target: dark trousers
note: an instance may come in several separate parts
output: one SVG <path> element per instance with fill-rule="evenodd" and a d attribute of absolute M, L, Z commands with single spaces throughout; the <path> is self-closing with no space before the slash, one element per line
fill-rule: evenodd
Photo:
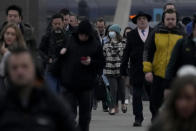
<path fill-rule="evenodd" d="M 112 102 L 110 106 L 108 107 L 112 108 L 116 108 L 114 107 L 118 106 L 118 100 L 120 99 L 123 105 L 124 103 L 125 105 L 125 93 L 124 80 L 120 77 L 113 77 L 109 76 L 111 77 L 107 77 L 109 81 L 110 87 L 110 91 L 112 98 Z"/>
<path fill-rule="evenodd" d="M 133 83 L 133 95 L 132 99 L 133 113 L 135 117 L 135 121 L 138 121 L 142 122 L 144 118 L 143 115 L 143 110 L 142 97 L 142 95 L 143 97 L 145 90 L 147 94 L 150 99 L 151 99 L 151 84 L 146 82 L 144 79 L 143 81 L 135 83 Z M 151 104 L 152 105 L 150 101 L 150 110 L 152 113 L 152 108 Z"/>
<path fill-rule="evenodd" d="M 158 114 L 159 110 L 163 103 L 164 93 L 164 81 L 165 83 L 164 79 L 157 76 L 154 76 L 153 80 L 152 93 L 152 97 L 151 101 L 152 105 L 153 117 L 154 119 Z"/>
<path fill-rule="evenodd" d="M 92 105 L 92 100 L 93 100 L 92 98 L 93 94 L 92 96 L 92 92 L 91 90 L 89 91 L 83 91 L 77 92 L 67 91 L 63 91 L 63 95 L 67 100 L 68 101 L 75 116 L 75 120 L 77 116 L 77 106 L 79 106 L 79 123 L 80 131 L 89 131 L 89 127 L 91 119 Z"/>

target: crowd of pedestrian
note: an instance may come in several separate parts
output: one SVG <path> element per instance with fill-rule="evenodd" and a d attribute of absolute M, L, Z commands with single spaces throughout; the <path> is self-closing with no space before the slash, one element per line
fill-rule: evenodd
<path fill-rule="evenodd" d="M 32 131 L 60 131 L 64 130 L 75 131 L 89 131 L 92 114 L 92 110 L 97 110 L 98 102 L 102 102 L 103 112 L 108 112 L 108 115 L 114 115 L 120 112 L 127 113 L 129 107 L 129 103 L 132 103 L 134 119 L 133 127 L 141 127 L 144 120 L 143 109 L 143 99 L 149 101 L 149 109 L 152 115 L 151 119 L 152 125 L 148 131 L 154 131 L 158 130 L 165 131 L 196 131 L 196 68 L 196 28 L 196 18 L 194 14 L 192 19 L 182 21 L 174 3 L 167 3 L 163 8 L 164 12 L 162 16 L 162 21 L 153 28 L 148 24 L 152 21 L 152 16 L 140 10 L 135 17 L 131 19 L 137 28 L 126 27 L 123 32 L 119 24 L 114 23 L 108 26 L 104 18 L 98 18 L 94 23 L 87 18 L 78 16 L 67 9 L 63 9 L 52 16 L 40 43 L 35 40 L 33 27 L 23 21 L 23 13 L 21 8 L 15 4 L 10 6 L 5 10 L 7 18 L 0 29 L 0 118 L 0 130 L 3 131 L 27 130 Z M 186 65 L 190 66 L 181 68 Z M 130 99 L 132 94 L 132 102 Z"/>

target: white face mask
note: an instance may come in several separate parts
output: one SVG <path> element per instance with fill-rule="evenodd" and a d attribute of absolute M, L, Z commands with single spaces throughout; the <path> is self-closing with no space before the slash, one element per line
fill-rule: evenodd
<path fill-rule="evenodd" d="M 195 37 L 191 40 L 194 40 L 192 41 L 196 43 L 196 37 Z"/>
<path fill-rule="evenodd" d="M 109 31 L 109 37 L 112 39 L 116 38 L 116 32 L 111 31 L 110 33 Z"/>

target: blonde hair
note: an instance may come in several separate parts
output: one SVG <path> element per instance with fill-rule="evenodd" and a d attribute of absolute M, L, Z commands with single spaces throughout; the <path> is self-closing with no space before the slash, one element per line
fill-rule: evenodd
<path fill-rule="evenodd" d="M 7 24 L 3 29 L 1 32 L 0 38 L 1 46 L 2 44 L 5 40 L 4 39 L 4 35 L 8 28 L 11 28 L 15 30 L 16 34 L 16 42 L 12 44 L 12 45 L 8 47 L 10 49 L 14 47 L 20 47 L 27 48 L 23 35 L 21 31 L 17 25 L 15 24 Z"/>

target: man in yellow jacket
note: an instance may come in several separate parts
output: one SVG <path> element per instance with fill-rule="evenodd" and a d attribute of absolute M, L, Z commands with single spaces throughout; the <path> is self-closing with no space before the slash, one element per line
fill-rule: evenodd
<path fill-rule="evenodd" d="M 183 28 L 178 27 L 177 23 L 178 21 L 177 12 L 171 9 L 167 9 L 163 14 L 163 20 L 161 25 L 157 26 L 151 34 L 145 46 L 144 55 L 143 70 L 145 73 L 145 78 L 148 82 L 152 82 L 153 83 L 152 92 L 151 96 L 153 97 L 151 99 L 153 111 L 153 119 L 158 113 L 158 111 L 161 106 L 163 101 L 164 91 L 165 87 L 164 86 L 165 81 L 164 81 L 166 69 L 171 56 L 172 51 L 175 45 L 179 39 L 183 38 L 184 32 Z"/>

